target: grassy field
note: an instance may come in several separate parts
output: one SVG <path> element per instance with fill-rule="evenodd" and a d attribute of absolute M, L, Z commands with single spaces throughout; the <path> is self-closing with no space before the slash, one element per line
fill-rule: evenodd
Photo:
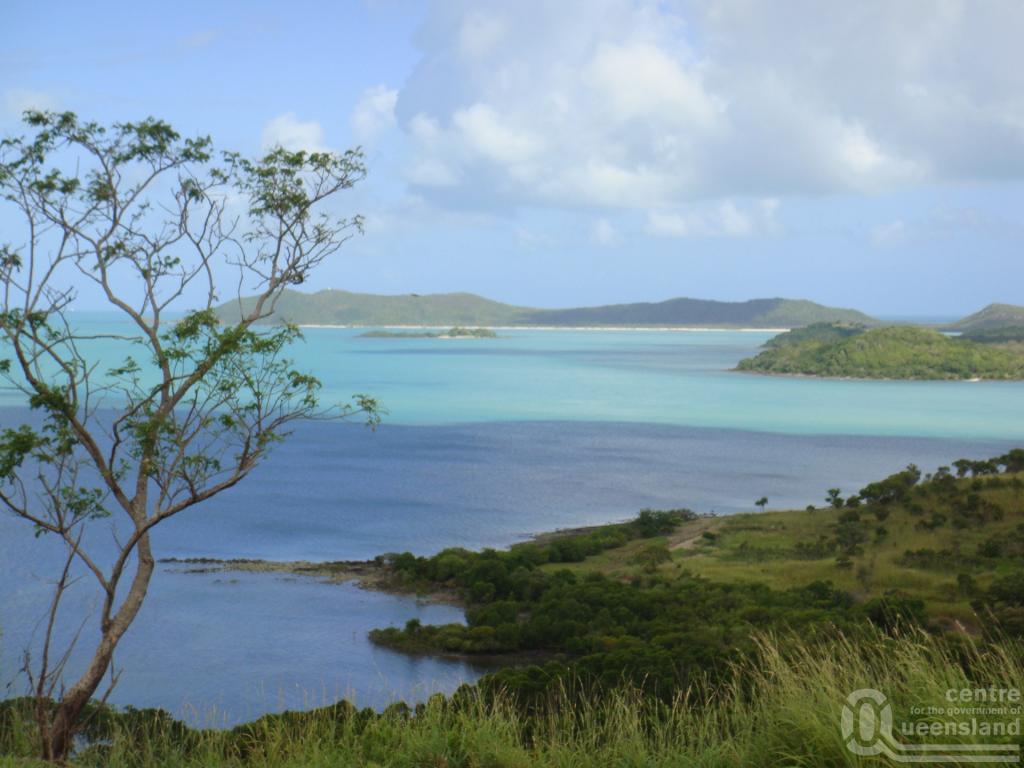
<path fill-rule="evenodd" d="M 987 649 L 914 630 L 906 634 L 877 634 L 854 641 L 840 637 L 827 646 L 806 644 L 798 637 L 760 637 L 756 656 L 746 665 L 736 667 L 730 681 L 710 691 L 695 686 L 665 704 L 623 688 L 589 700 L 562 689 L 542 708 L 526 714 L 500 697 L 485 699 L 473 690 L 449 700 L 437 697 L 412 712 L 399 707 L 379 715 L 343 705 L 312 712 L 270 716 L 232 731 L 193 731 L 150 711 L 98 719 L 92 746 L 80 750 L 73 763 L 79 768 L 384 768 L 627 768 L 691 768 L 854 767 L 891 765 L 878 757 L 859 757 L 848 750 L 840 726 L 844 703 L 851 692 L 868 686 L 884 693 L 892 708 L 897 739 L 909 743 L 1021 744 L 1018 715 L 1004 714 L 987 716 L 1005 732 L 994 736 L 975 735 L 909 738 L 899 733 L 905 723 L 970 723 L 963 713 L 944 717 L 912 715 L 912 708 L 943 705 L 948 691 L 974 688 L 978 682 L 999 687 L 1019 686 L 1024 677 L 1024 649 L 1012 640 Z M 34 767 L 32 731 L 8 708 L 0 708 L 0 767 Z"/>
<path fill-rule="evenodd" d="M 688 572 L 718 582 L 763 584 L 778 590 L 799 587 L 818 581 L 828 581 L 862 601 L 896 590 L 924 600 L 934 621 L 951 625 L 955 620 L 973 631 L 978 621 L 971 604 L 972 595 L 961 588 L 957 575 L 967 574 L 981 590 L 995 579 L 1020 569 L 1023 561 L 1016 549 L 995 557 L 977 556 L 990 541 L 1014 542 L 1021 538 L 1024 514 L 1024 476 L 1018 473 L 994 481 L 962 479 L 956 482 L 965 489 L 976 483 L 979 497 L 1003 510 L 1003 516 L 968 528 L 946 524 L 928 527 L 934 513 L 949 517 L 949 505 L 939 498 L 915 507 L 894 503 L 882 522 L 866 507 L 858 511 L 868 535 L 861 552 L 840 563 L 830 548 L 815 546 L 833 538 L 841 517 L 852 510 L 825 506 L 812 509 L 758 512 L 683 522 L 672 535 L 633 540 L 621 547 L 605 551 L 578 563 L 544 565 L 548 571 L 567 569 L 580 574 L 595 572 L 626 580 L 651 569 L 637 562 L 637 556 L 650 546 L 665 546 L 672 558 L 656 567 L 656 573 L 669 577 L 678 572 Z M 907 558 L 907 552 L 936 553 L 916 558 Z M 879 537 L 874 529 L 885 528 L 885 535 Z"/>

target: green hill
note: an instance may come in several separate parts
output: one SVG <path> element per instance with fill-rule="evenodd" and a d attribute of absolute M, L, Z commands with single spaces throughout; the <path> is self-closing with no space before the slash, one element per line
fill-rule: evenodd
<path fill-rule="evenodd" d="M 289 290 L 282 294 L 270 322 L 282 320 L 302 325 L 333 325 L 378 326 L 420 325 L 437 327 L 507 325 L 514 324 L 521 314 L 535 310 L 501 303 L 468 293 L 457 293 L 424 295 L 412 294 L 392 296 L 356 293 L 339 290 L 324 290 L 310 294 Z M 217 310 L 219 317 L 229 322 L 239 318 L 239 305 L 237 301 L 223 304 Z M 246 311 L 251 305 L 251 299 L 242 299 L 242 306 Z"/>
<path fill-rule="evenodd" d="M 933 330 L 908 326 L 894 326 L 871 329 L 826 325 L 816 325 L 778 336 L 769 342 L 761 353 L 738 363 L 737 370 L 778 374 L 796 374 L 838 378 L 904 379 L 1024 379 L 1024 355 L 969 340 L 947 336 Z"/>
<path fill-rule="evenodd" d="M 978 312 L 946 326 L 945 330 L 967 332 L 1000 328 L 1011 326 L 1024 326 L 1024 307 L 1014 305 L 993 303 Z"/>
<path fill-rule="evenodd" d="M 861 325 L 829 323 L 816 323 L 777 335 L 768 340 L 763 346 L 767 348 L 782 348 L 810 342 L 821 344 L 825 344 L 837 342 L 863 331 L 865 327 Z"/>
<path fill-rule="evenodd" d="M 822 322 L 874 324 L 874 319 L 854 310 L 832 308 L 804 300 L 758 299 L 741 302 L 727 302 L 680 298 L 654 303 L 638 303 L 567 309 L 545 310 L 505 304 L 467 293 L 389 296 L 355 293 L 337 290 L 325 290 L 310 294 L 294 291 L 285 291 L 270 322 L 283 320 L 303 325 L 399 326 L 403 325 L 450 326 L 542 326 L 575 327 L 598 326 L 681 327 L 694 326 L 717 327 L 789 328 Z M 217 309 L 219 316 L 227 322 L 239 317 L 239 302 L 228 302 Z M 241 306 L 248 309 L 252 300 L 244 299 Z"/>
<path fill-rule="evenodd" d="M 678 298 L 656 303 L 637 303 L 534 312 L 524 317 L 526 323 L 559 326 L 598 326 L 605 325 L 745 327 L 765 328 L 796 327 L 818 322 L 844 322 L 875 323 L 873 319 L 855 310 L 831 308 L 810 301 L 775 298 L 750 300 L 742 302 L 726 302 L 685 298 Z"/>
<path fill-rule="evenodd" d="M 964 332 L 961 337 L 973 341 L 986 344 L 1003 345 L 1024 344 L 1024 325 L 1009 325 L 1000 327 L 976 329 Z"/>

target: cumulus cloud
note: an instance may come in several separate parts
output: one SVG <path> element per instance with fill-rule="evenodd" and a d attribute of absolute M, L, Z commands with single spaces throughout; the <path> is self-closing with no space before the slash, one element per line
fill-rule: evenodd
<path fill-rule="evenodd" d="M 707 92 L 696 68 L 688 69 L 677 59 L 657 45 L 647 42 L 631 42 L 623 44 L 601 44 L 592 57 L 585 80 L 619 123 L 637 120 L 655 120 L 666 125 L 674 124 L 692 130 L 713 126 L 724 105 Z"/>
<path fill-rule="evenodd" d="M 683 210 L 653 210 L 648 212 L 647 230 L 650 234 L 668 237 L 743 237 L 758 234 L 768 234 L 778 230 L 776 215 L 778 200 L 766 199 L 743 207 L 730 200 L 723 201 L 714 206 L 693 207 Z"/>
<path fill-rule="evenodd" d="M 398 95 L 393 110 L 412 147 L 407 176 L 413 187 L 460 205 L 531 204 L 651 210 L 649 225 L 660 230 L 743 230 L 744 211 L 733 217 L 727 204 L 700 213 L 701 225 L 678 207 L 702 200 L 888 191 L 924 183 L 1024 178 L 1024 51 L 1016 33 L 1024 27 L 1024 5 L 1012 0 L 976 4 L 963 0 L 877 0 L 840 4 L 800 0 L 781 5 L 770 0 L 566 0 L 556 3 L 532 0 L 501 6 L 455 0 L 432 5 L 417 39 L 422 59 Z"/>
<path fill-rule="evenodd" d="M 263 129 L 261 140 L 261 146 L 265 151 L 279 146 L 290 151 L 304 150 L 308 152 L 316 152 L 327 151 L 324 143 L 323 130 L 319 122 L 315 121 L 300 121 L 294 113 L 286 113 L 271 119 Z"/>
<path fill-rule="evenodd" d="M 452 116 L 452 124 L 458 132 L 460 141 L 479 157 L 499 164 L 513 170 L 519 165 L 536 157 L 544 143 L 537 137 L 522 129 L 509 124 L 491 107 L 482 103 L 477 103 L 465 109 L 459 110 Z"/>
<path fill-rule="evenodd" d="M 395 124 L 394 110 L 398 95 L 398 91 L 383 85 L 378 85 L 368 89 L 363 93 L 352 114 L 351 123 L 353 134 L 357 141 L 365 143 L 371 142 Z"/>

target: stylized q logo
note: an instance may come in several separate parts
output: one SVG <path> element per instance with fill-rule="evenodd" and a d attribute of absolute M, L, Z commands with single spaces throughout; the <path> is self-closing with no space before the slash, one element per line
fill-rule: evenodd
<path fill-rule="evenodd" d="M 892 710 L 886 696 L 875 689 L 861 689 L 853 692 L 848 696 L 842 710 L 841 721 L 841 733 L 848 749 L 854 754 L 862 756 L 871 756 L 879 754 L 883 751 L 883 738 L 892 732 Z"/>

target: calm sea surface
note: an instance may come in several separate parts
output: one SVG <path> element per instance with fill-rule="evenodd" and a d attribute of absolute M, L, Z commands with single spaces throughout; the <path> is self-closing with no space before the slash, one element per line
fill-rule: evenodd
<path fill-rule="evenodd" d="M 326 400 L 342 400 L 357 392 L 373 393 L 389 408 L 385 425 L 375 433 L 353 424 L 305 424 L 244 484 L 157 530 L 157 556 L 292 559 L 351 559 L 407 549 L 424 555 L 448 546 L 506 546 L 537 531 L 628 518 L 644 507 L 684 507 L 724 513 L 747 510 L 764 494 L 773 508 L 821 503 L 827 487 L 840 487 L 847 493 L 912 461 L 929 470 L 963 456 L 984 457 L 1024 443 L 1024 384 L 821 381 L 731 373 L 727 371 L 772 335 L 764 332 L 506 331 L 493 340 L 363 339 L 348 329 L 309 329 L 293 357 L 324 380 Z M 425 622 L 460 621 L 459 609 L 359 589 L 273 575 L 188 573 L 162 565 L 142 614 L 115 659 L 122 672 L 114 703 L 161 707 L 201 722 L 231 723 L 281 708 L 315 706 L 346 695 L 361 705 L 380 706 L 398 697 L 413 700 L 472 680 L 482 671 L 458 662 L 407 657 L 375 648 L 366 641 L 367 630 L 419 618 Z M 57 547 L 6 516 L 0 520 L 0 694 L 18 695 L 26 684 L 16 673 L 23 653 L 36 636 Z M 71 598 L 65 629 L 70 634 L 97 600 L 83 580 Z M 0 427 L 21 423 L 26 414 L 14 391 L 0 391 Z M 97 340 L 90 352 L 116 364 L 126 353 L 123 344 Z M 99 316 L 80 319 L 93 330 L 125 330 Z"/>

